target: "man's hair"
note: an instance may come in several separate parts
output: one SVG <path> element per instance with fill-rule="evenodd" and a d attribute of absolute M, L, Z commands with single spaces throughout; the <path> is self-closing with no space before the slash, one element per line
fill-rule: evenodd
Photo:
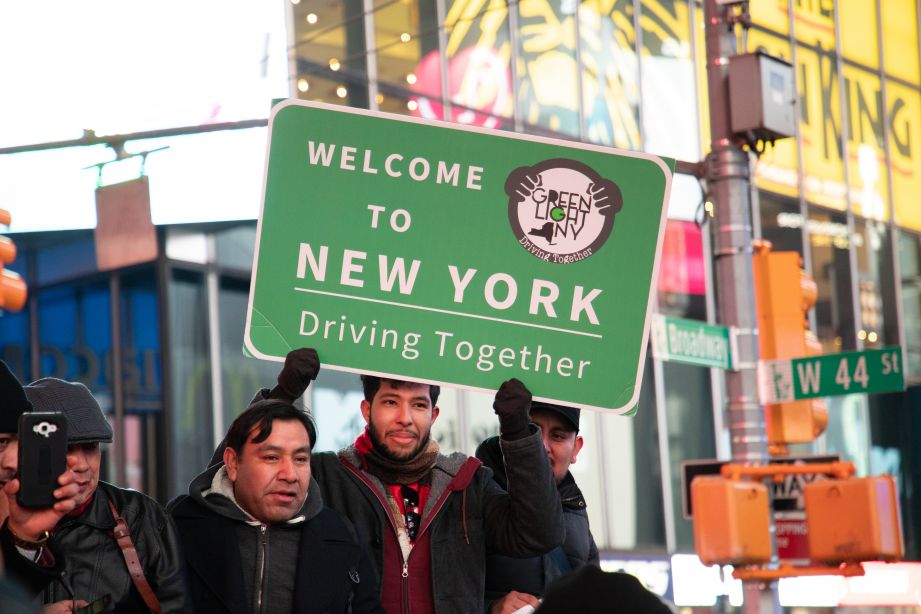
<path fill-rule="evenodd" d="M 440 393 L 440 386 L 402 380 L 387 378 L 383 378 L 371 375 L 361 374 L 361 378 L 365 400 L 370 403 L 380 388 L 381 384 L 386 381 L 394 388 L 399 388 L 420 385 L 428 385 L 429 389 L 429 394 L 432 406 L 435 406 Z"/>
<path fill-rule="evenodd" d="M 312 451 L 316 438 L 316 429 L 309 415 L 288 402 L 276 399 L 263 399 L 252 404 L 234 420 L 229 429 L 225 439 L 227 447 L 232 448 L 239 457 L 253 429 L 258 429 L 258 433 L 253 439 L 254 444 L 264 442 L 271 434 L 274 420 L 299 421 L 306 429 Z"/>

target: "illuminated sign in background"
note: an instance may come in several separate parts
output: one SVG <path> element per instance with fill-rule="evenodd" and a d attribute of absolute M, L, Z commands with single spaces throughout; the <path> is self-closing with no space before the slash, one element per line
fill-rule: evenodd
<path fill-rule="evenodd" d="M 795 11 L 797 89 L 800 95 L 800 129 L 804 174 L 803 192 L 808 202 L 846 211 L 848 196 L 855 214 L 884 222 L 890 218 L 890 193 L 884 128 L 888 128 L 891 163 L 891 188 L 896 223 L 921 230 L 921 211 L 916 204 L 917 194 L 921 193 L 921 165 L 918 154 L 921 136 L 921 99 L 917 53 L 905 53 L 904 49 L 917 49 L 917 29 L 907 27 L 908 15 L 914 16 L 913 3 L 900 0 L 883 3 L 884 52 L 886 80 L 886 101 L 883 109 L 882 84 L 879 75 L 880 60 L 875 32 L 875 3 L 839 3 L 843 81 L 838 77 L 833 3 L 801 3 Z M 751 30 L 748 39 L 749 50 L 761 48 L 789 60 L 792 56 L 786 0 L 752 3 L 752 17 L 759 27 Z M 792 197 L 799 196 L 796 141 L 788 138 L 767 151 L 757 165 L 758 187 Z M 849 162 L 846 178 L 844 165 L 845 155 Z"/>

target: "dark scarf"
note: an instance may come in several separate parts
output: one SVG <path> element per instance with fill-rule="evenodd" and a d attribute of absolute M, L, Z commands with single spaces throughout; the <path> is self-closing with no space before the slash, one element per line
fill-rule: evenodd
<path fill-rule="evenodd" d="M 355 447 L 362 458 L 368 472 L 378 478 L 385 484 L 394 484 L 407 485 L 425 481 L 435 464 L 439 451 L 438 443 L 430 438 L 426 446 L 416 454 L 413 458 L 405 460 L 394 460 L 381 454 L 373 445 L 367 429 L 358 436 L 355 442 Z"/>

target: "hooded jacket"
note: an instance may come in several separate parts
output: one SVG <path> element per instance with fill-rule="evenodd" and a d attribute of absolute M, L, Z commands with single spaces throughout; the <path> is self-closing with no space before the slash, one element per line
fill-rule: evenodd
<path fill-rule="evenodd" d="M 167 507 L 175 521 L 185 551 L 190 601 L 196 613 L 248 614 L 253 613 L 281 614 L 344 613 L 382 613 L 370 581 L 370 568 L 353 527 L 347 519 L 325 507 L 316 482 L 311 479 L 306 500 L 298 514 L 287 522 L 266 525 L 248 515 L 235 501 L 233 489 L 223 464 L 210 467 L 191 482 L 188 495 L 179 496 Z"/>
<path fill-rule="evenodd" d="M 586 564 L 599 566 L 599 553 L 590 531 L 585 500 L 571 473 L 569 471 L 557 487 L 562 508 L 565 537 L 561 546 L 542 556 L 526 558 L 514 558 L 490 552 L 487 557 L 486 568 L 486 600 L 488 605 L 500 599 L 511 590 L 528 593 L 537 596 L 543 596 L 548 583 Z M 476 456 L 494 472 L 494 479 L 504 488 L 508 483 L 498 436 L 483 441 L 476 451 Z"/>
<path fill-rule="evenodd" d="M 163 614 L 186 611 L 185 588 L 181 571 L 181 556 L 175 528 L 170 518 L 156 501 L 137 491 L 122 488 L 100 481 L 91 501 L 78 516 L 64 516 L 55 528 L 49 545 L 56 562 L 55 569 L 61 571 L 50 578 L 41 599 L 46 604 L 74 598 L 91 602 L 108 594 L 112 596 L 113 612 L 144 612 L 149 611 L 133 583 L 121 551 L 112 534 L 116 524 L 108 505 L 110 500 L 127 524 L 146 578 L 161 604 Z M 40 578 L 38 566 L 30 565 L 28 573 L 34 579 Z"/>
<path fill-rule="evenodd" d="M 349 517 L 369 546 L 376 594 L 403 595 L 401 603 L 381 603 L 389 614 L 414 614 L 433 611 L 438 614 L 469 614 L 483 611 L 486 549 L 514 556 L 534 556 L 550 551 L 561 543 L 563 538 L 561 505 L 538 430 L 532 425 L 530 435 L 520 440 L 500 442 L 508 464 L 510 491 L 506 492 L 492 478 L 492 472 L 476 460 L 463 454 L 439 455 L 430 475 L 431 486 L 414 547 L 405 561 L 399 547 L 395 522 L 386 503 L 386 490 L 381 481 L 365 470 L 361 457 L 352 445 L 340 451 L 314 454 L 310 463 L 327 505 Z"/>

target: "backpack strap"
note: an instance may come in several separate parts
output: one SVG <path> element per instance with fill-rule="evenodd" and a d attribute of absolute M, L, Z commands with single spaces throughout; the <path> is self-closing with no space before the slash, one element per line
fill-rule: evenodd
<path fill-rule="evenodd" d="M 108 505 L 116 524 L 112 534 L 122 553 L 130 575 L 135 586 L 149 610 L 155 614 L 161 614 L 161 605 L 145 576 L 134 545 L 131 536 L 127 523 L 118 513 L 110 499 Z"/>

